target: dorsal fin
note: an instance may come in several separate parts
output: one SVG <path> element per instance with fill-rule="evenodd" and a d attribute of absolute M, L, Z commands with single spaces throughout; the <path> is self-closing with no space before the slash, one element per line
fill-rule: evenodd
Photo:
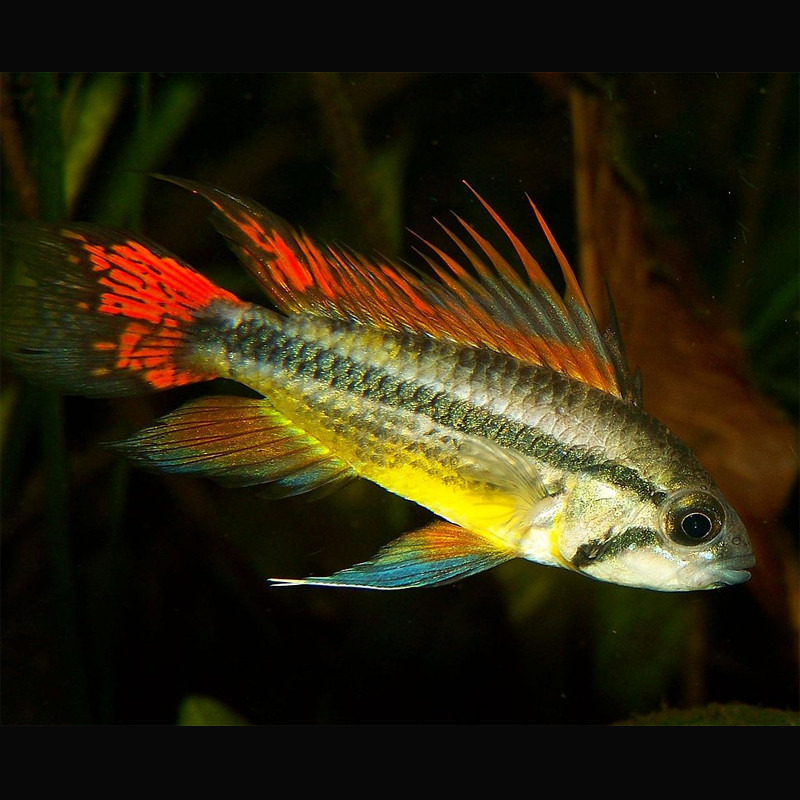
<path fill-rule="evenodd" d="M 389 330 L 410 331 L 479 348 L 489 348 L 534 365 L 545 366 L 634 403 L 638 401 L 617 334 L 602 335 L 570 265 L 534 204 L 530 203 L 560 264 L 567 288 L 562 299 L 536 260 L 486 201 L 470 188 L 514 247 L 522 271 L 509 264 L 491 244 L 470 225 L 456 217 L 474 247 L 439 223 L 470 265 L 469 269 L 428 241 L 421 239 L 433 255 L 420 253 L 439 278 L 438 282 L 408 267 L 380 258 L 370 259 L 347 249 L 319 244 L 255 202 L 200 183 L 158 175 L 207 199 L 215 207 L 214 223 L 240 259 L 258 280 L 278 308 L 287 313 L 308 313 L 351 320 Z"/>

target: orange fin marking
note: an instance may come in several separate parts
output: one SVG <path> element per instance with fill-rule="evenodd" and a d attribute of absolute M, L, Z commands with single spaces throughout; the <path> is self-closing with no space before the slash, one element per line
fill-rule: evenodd
<path fill-rule="evenodd" d="M 585 312 L 590 313 L 590 308 L 581 289 L 574 272 L 565 255 L 561 249 L 543 217 L 533 202 L 528 198 L 530 204 L 545 235 L 559 263 L 566 282 L 567 290 L 576 300 Z"/>
<path fill-rule="evenodd" d="M 573 345 L 562 330 L 564 341 L 551 334 L 540 333 L 534 336 L 519 327 L 512 327 L 513 321 L 503 324 L 477 306 L 476 299 L 484 300 L 494 310 L 498 299 L 496 287 L 494 296 L 485 283 L 478 282 L 462 269 L 458 263 L 439 248 L 422 239 L 455 275 L 449 275 L 434 261 L 421 253 L 446 286 L 461 299 L 474 323 L 480 323 L 485 335 L 483 343 L 532 364 L 545 365 L 610 392 L 616 393 L 614 385 L 608 382 L 595 367 L 593 360 L 587 358 L 583 345 Z M 485 251 L 508 286 L 520 291 L 527 291 L 525 285 L 511 267 L 486 240 L 481 237 L 469 226 L 459 220 Z M 456 244 L 468 259 L 477 273 L 491 281 L 492 272 L 478 256 L 455 234 L 442 224 L 442 229 Z M 552 295 L 552 301 L 562 328 L 567 324 L 568 312 L 561 299 L 547 283 L 545 290 Z"/>
<path fill-rule="evenodd" d="M 566 360 L 563 345 L 551 338 L 539 335 L 533 342 L 528 338 L 517 335 L 513 337 L 508 336 L 508 327 L 500 325 L 490 317 L 487 321 L 485 313 L 481 323 L 487 328 L 497 329 L 499 337 L 505 343 L 499 348 L 528 362 L 539 365 L 546 364 L 563 372 L 569 372 L 564 366 Z M 457 280 L 453 281 L 452 277 L 443 279 L 450 289 L 460 296 L 465 305 L 473 311 L 475 298 L 482 298 L 491 304 L 493 297 L 487 286 L 475 280 L 467 273 L 450 257 L 438 248 L 426 242 L 455 274 Z M 488 282 L 493 274 L 481 259 L 458 236 L 445 226 L 440 224 L 443 230 L 456 244 L 468 259 L 478 273 Z M 494 249 L 490 248 L 497 260 L 492 262 L 503 264 L 503 277 L 509 285 L 524 292 L 526 288 L 519 277 Z M 479 243 L 484 240 L 469 226 L 459 219 L 462 224 Z M 430 260 L 426 259 L 441 277 L 443 272 Z"/>
<path fill-rule="evenodd" d="M 380 260 L 368 260 L 357 254 L 327 246 L 318 246 L 312 239 L 254 202 L 220 190 L 188 181 L 166 178 L 208 199 L 215 208 L 215 223 L 251 272 L 256 276 L 279 309 L 289 313 L 309 313 L 356 321 L 390 330 L 406 330 L 478 348 L 488 347 L 534 365 L 545 366 L 619 397 L 626 396 L 627 367 L 602 337 L 570 266 L 546 225 L 542 227 L 564 273 L 567 289 L 564 299 L 555 289 L 536 260 L 487 202 L 473 192 L 514 248 L 519 265 L 509 263 L 490 242 L 460 218 L 459 223 L 480 250 L 481 256 L 452 232 L 443 227 L 472 268 L 468 270 L 437 247 L 426 243 L 435 257 L 424 256 L 440 280 L 427 279 L 398 264 Z"/>
<path fill-rule="evenodd" d="M 33 224 L 19 226 L 10 232 L 10 239 L 19 243 L 35 285 L 12 287 L 7 317 L 11 355 L 22 369 L 65 391 L 93 395 L 119 395 L 162 389 L 217 377 L 194 368 L 185 348 L 196 318 L 214 301 L 238 302 L 234 295 L 220 288 L 154 244 L 117 230 L 88 225 L 57 225 Z"/>
<path fill-rule="evenodd" d="M 592 333 L 599 334 L 591 308 L 581 288 L 574 271 L 543 217 L 533 202 L 528 198 L 530 204 L 551 247 L 560 265 L 566 284 L 566 297 L 569 302 L 577 305 L 584 319 L 592 323 Z M 599 386 L 613 387 L 616 391 L 606 387 L 606 391 L 627 396 L 617 377 L 614 365 L 614 357 L 609 352 L 609 359 L 593 359 L 591 365 L 596 371 Z M 629 382 L 627 364 L 617 364 L 626 381 Z"/>
<path fill-rule="evenodd" d="M 511 285 L 520 287 L 524 285 L 521 280 L 519 275 L 487 240 L 483 237 L 471 226 L 457 215 L 453 215 L 483 251 L 494 268 L 494 272 Z M 481 259 L 456 236 L 448 231 L 448 233 L 473 264 L 482 264 Z M 484 266 L 483 273 L 488 278 L 492 277 L 493 272 Z"/>
<path fill-rule="evenodd" d="M 265 235 L 263 240 L 271 246 L 276 255 L 275 265 L 279 268 L 288 282 L 288 288 L 301 292 L 314 285 L 314 281 L 310 272 L 297 258 L 282 238 L 278 235 L 271 236 Z"/>
<path fill-rule="evenodd" d="M 465 184 L 475 196 L 502 230 L 512 244 L 525 269 L 531 283 L 551 287 L 549 279 L 538 262 L 527 249 L 499 215 L 465 180 Z M 466 226 L 464 222 L 459 220 L 462 224 Z"/>

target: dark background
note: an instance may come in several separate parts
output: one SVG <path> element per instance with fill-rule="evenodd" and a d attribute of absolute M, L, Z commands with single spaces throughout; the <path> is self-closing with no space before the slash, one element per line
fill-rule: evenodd
<path fill-rule="evenodd" d="M 401 592 L 269 588 L 266 577 L 326 574 L 373 555 L 381 545 L 428 520 L 426 512 L 360 481 L 319 502 L 265 500 L 256 489 L 224 489 L 207 480 L 145 474 L 129 467 L 100 444 L 124 437 L 189 398 L 227 388 L 213 384 L 123 401 L 59 398 L 21 382 L 5 364 L 0 397 L 2 452 L 2 721 L 7 724 L 142 723 L 243 720 L 253 723 L 432 723 L 607 724 L 648 712 L 699 707 L 735 725 L 735 704 L 798 712 L 797 454 L 798 374 L 798 79 L 796 74 L 558 74 L 310 73 L 254 74 L 3 73 L 2 78 L 2 209 L 5 220 L 37 216 L 89 220 L 139 229 L 246 299 L 259 301 L 260 293 L 208 222 L 208 207 L 188 192 L 144 176 L 154 171 L 213 183 L 253 198 L 316 236 L 420 263 L 407 228 L 443 244 L 432 216 L 446 221 L 453 209 L 485 232 L 493 230 L 462 182 L 465 178 L 492 203 L 548 269 L 554 266 L 524 196 L 531 195 L 589 289 L 602 271 L 615 294 L 632 361 L 643 367 L 646 407 L 663 418 L 694 447 L 747 520 L 760 561 L 749 584 L 709 593 L 670 595 L 616 587 L 520 561 L 444 588 Z M 4 255 L 3 282 L 18 280 L 18 264 Z"/>

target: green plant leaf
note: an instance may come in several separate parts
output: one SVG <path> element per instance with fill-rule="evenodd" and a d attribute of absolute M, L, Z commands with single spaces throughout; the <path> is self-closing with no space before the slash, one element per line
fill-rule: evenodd
<path fill-rule="evenodd" d="M 182 726 L 243 726 L 249 724 L 246 720 L 222 702 L 210 697 L 198 695 L 193 695 L 185 698 L 181 704 L 178 715 L 178 724 Z"/>

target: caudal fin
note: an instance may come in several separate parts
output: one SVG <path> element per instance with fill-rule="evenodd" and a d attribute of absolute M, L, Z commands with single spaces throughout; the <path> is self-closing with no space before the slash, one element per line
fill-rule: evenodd
<path fill-rule="evenodd" d="M 235 296 L 222 289 L 155 244 L 120 231 L 90 225 L 37 223 L 9 226 L 6 238 L 16 243 L 33 283 L 13 287 L 4 294 L 2 317 L 3 350 L 25 375 L 66 392 L 98 396 L 126 395 L 163 389 L 216 377 L 193 366 L 187 346 L 195 318 L 216 301 L 238 302 Z"/>

